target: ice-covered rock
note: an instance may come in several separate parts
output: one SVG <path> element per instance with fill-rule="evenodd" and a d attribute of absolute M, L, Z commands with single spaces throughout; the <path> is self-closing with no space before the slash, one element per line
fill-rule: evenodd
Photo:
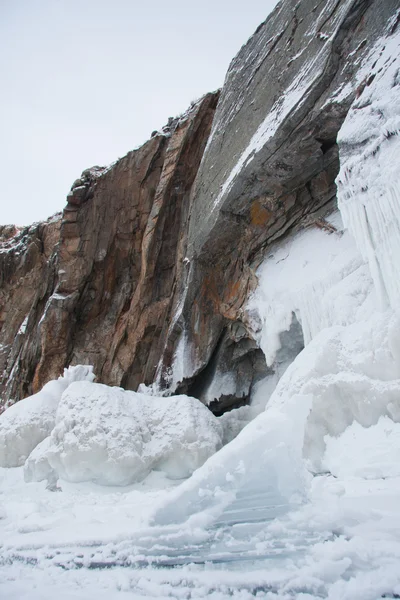
<path fill-rule="evenodd" d="M 95 377 L 92 366 L 77 365 L 64 370 L 64 374 L 57 379 L 47 383 L 40 392 L 21 401 L 8 408 L 0 417 L 0 467 L 14 467 L 23 465 L 26 459 L 35 447 L 50 434 L 55 424 L 55 418 L 58 405 L 63 393 L 73 381 L 93 381 Z"/>
<path fill-rule="evenodd" d="M 171 478 L 183 478 L 188 476 L 222 446 L 223 427 L 207 408 L 196 399 L 185 396 L 159 398 L 93 383 L 83 382 L 70 385 L 63 395 L 58 408 L 55 426 L 48 441 L 44 442 L 39 450 L 31 455 L 26 466 L 26 477 L 33 481 L 47 477 L 47 462 L 63 479 L 74 482 L 91 481 L 105 485 L 126 485 L 142 479 L 153 469 L 163 471 Z"/>
<path fill-rule="evenodd" d="M 260 345 L 264 352 L 269 365 L 273 364 L 282 345 L 281 334 L 290 329 L 294 314 L 301 326 L 305 344 L 309 343 L 317 334 L 325 328 L 337 325 L 346 325 L 363 318 L 369 314 L 370 297 L 373 286 L 368 267 L 364 262 L 352 237 L 347 231 L 343 232 L 343 227 L 340 214 L 336 211 L 328 220 L 333 230 L 314 227 L 306 229 L 279 246 L 272 250 L 258 271 L 259 285 L 249 302 L 247 308 L 250 319 L 254 321 Z"/>
<path fill-rule="evenodd" d="M 397 307 L 400 296 L 400 191 L 398 180 L 398 159 L 400 148 L 400 111 L 399 104 L 400 82 L 400 37 L 398 33 L 392 37 L 377 43 L 360 73 L 359 96 L 353 104 L 340 131 L 338 139 L 340 150 L 341 169 L 338 178 L 338 203 L 345 225 L 353 235 L 364 257 L 368 261 L 382 307 L 389 305 Z"/>

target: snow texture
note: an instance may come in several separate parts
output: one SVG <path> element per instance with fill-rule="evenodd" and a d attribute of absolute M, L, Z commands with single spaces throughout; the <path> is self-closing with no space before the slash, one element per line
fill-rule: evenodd
<path fill-rule="evenodd" d="M 368 261 L 382 309 L 388 305 L 396 308 L 400 294 L 400 190 L 398 180 L 398 158 L 400 150 L 400 108 L 399 103 L 400 73 L 400 40 L 398 35 L 378 44 L 361 72 L 360 96 L 353 105 L 340 132 L 338 140 L 341 148 L 341 167 L 338 179 L 338 201 L 344 224 L 353 235 L 363 256 Z"/>
<path fill-rule="evenodd" d="M 25 478 L 31 481 L 46 479 L 54 472 L 64 480 L 72 482 L 92 481 L 104 485 L 127 485 L 143 479 L 152 470 L 159 470 L 176 479 L 187 477 L 222 446 L 223 427 L 204 405 L 196 399 L 185 396 L 176 396 L 168 398 L 159 398 L 88 382 L 79 382 L 69 386 L 62 396 L 56 415 L 56 423 L 49 440 L 45 440 L 30 456 L 25 466 Z"/>
<path fill-rule="evenodd" d="M 364 262 L 351 236 L 347 231 L 343 232 L 340 214 L 335 212 L 328 221 L 335 228 L 336 232 L 327 231 L 316 226 L 304 230 L 294 238 L 273 250 L 258 271 L 259 287 L 249 302 L 247 309 L 249 319 L 255 330 L 268 365 L 273 365 L 278 351 L 281 347 L 280 334 L 290 328 L 294 313 L 302 327 L 304 342 L 308 343 L 323 329 L 336 325 L 346 325 L 363 318 L 370 313 L 372 282 L 368 267 Z"/>
<path fill-rule="evenodd" d="M 50 434 L 55 424 L 55 416 L 62 394 L 73 381 L 94 381 L 93 367 L 75 366 L 64 370 L 64 374 L 56 380 L 48 382 L 41 391 L 9 407 L 5 412 L 0 415 L 0 467 L 14 467 L 22 465 L 33 449 Z"/>
<path fill-rule="evenodd" d="M 365 427 L 355 422 L 350 426 L 338 437 L 327 436 L 325 439 L 326 447 L 323 463 L 326 469 L 336 477 L 343 479 L 355 479 L 359 478 L 369 480 L 400 477 L 400 423 L 394 423 L 391 418 L 382 416 L 375 425 Z"/>

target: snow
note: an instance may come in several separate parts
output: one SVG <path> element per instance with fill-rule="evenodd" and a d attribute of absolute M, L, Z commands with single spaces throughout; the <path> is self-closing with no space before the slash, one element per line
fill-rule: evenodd
<path fill-rule="evenodd" d="M 242 430 L 233 443 L 229 444 L 212 457 L 186 482 L 182 484 L 164 507 L 159 510 L 155 516 L 155 524 L 165 524 L 183 521 L 193 514 L 201 513 L 201 519 L 214 518 L 217 513 L 222 511 L 222 518 L 235 514 L 235 519 L 243 518 L 244 523 L 252 511 L 251 501 L 260 495 L 264 496 L 263 510 L 280 505 L 288 505 L 299 502 L 305 492 L 309 477 L 301 459 L 301 450 L 303 443 L 304 423 L 310 408 L 307 402 L 288 402 L 284 409 L 270 409 L 265 411 Z M 249 500 L 239 511 L 235 505 L 235 498 L 241 490 Z"/>
<path fill-rule="evenodd" d="M 341 157 L 341 167 L 338 179 L 338 201 L 345 225 L 353 235 L 363 256 L 368 261 L 382 309 L 388 305 L 396 307 L 400 294 L 400 192 L 398 182 L 398 157 L 400 149 L 400 111 L 398 99 L 400 81 L 399 77 L 400 59 L 400 40 L 398 35 L 382 43 L 378 43 L 368 60 L 360 76 L 364 76 L 364 89 L 359 98 L 353 105 L 340 132 L 338 141 L 342 148 Z M 369 86 L 365 84 L 373 79 Z"/>
<path fill-rule="evenodd" d="M 72 482 L 92 481 L 104 485 L 127 485 L 141 480 L 153 470 L 160 470 L 172 478 L 180 479 L 188 476 L 222 445 L 223 430 L 217 419 L 196 399 L 185 396 L 176 396 L 168 398 L 159 398 L 88 382 L 81 382 L 70 385 L 63 394 L 57 410 L 55 426 L 51 433 L 49 441 L 45 440 L 27 461 L 25 472 L 28 479 L 39 481 L 51 474 L 50 469 L 56 472 L 62 479 Z"/>
<path fill-rule="evenodd" d="M 388 416 L 382 416 L 375 425 L 364 427 L 356 422 L 346 428 L 340 436 L 336 437 L 327 436 L 325 440 L 326 450 L 323 461 L 325 468 L 335 476 L 344 479 L 355 479 L 360 478 L 368 480 L 394 478 L 400 478 L 400 423 L 395 423 Z"/>
<path fill-rule="evenodd" d="M 294 238 L 290 239 L 273 250 L 258 271 L 259 286 L 247 306 L 250 321 L 254 328 L 268 365 L 272 365 L 281 346 L 280 333 L 289 329 L 292 322 L 292 315 L 295 314 L 302 327 L 304 342 L 309 343 L 322 329 L 336 325 L 345 325 L 361 319 L 370 313 L 373 307 L 372 290 L 373 286 L 368 267 L 364 262 L 350 234 L 342 229 L 340 214 L 336 212 L 328 220 L 338 231 L 332 232 L 314 226 L 304 230 Z"/>
<path fill-rule="evenodd" d="M 28 314 L 24 319 L 20 326 L 19 330 L 17 335 L 24 335 L 26 332 L 26 330 L 28 322 Z"/>
<path fill-rule="evenodd" d="M 0 467 L 14 467 L 22 465 L 33 449 L 50 434 L 54 426 L 57 408 L 62 394 L 72 382 L 85 380 L 92 381 L 94 376 L 92 367 L 78 366 L 64 369 L 64 374 L 54 381 L 48 382 L 41 391 L 11 406 L 0 415 Z"/>

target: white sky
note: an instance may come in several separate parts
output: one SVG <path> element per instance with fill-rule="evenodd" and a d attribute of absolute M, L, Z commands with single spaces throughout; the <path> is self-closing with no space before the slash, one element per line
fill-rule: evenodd
<path fill-rule="evenodd" d="M 148 139 L 152 131 L 164 125 L 169 117 L 184 111 L 192 100 L 221 86 L 230 61 L 276 4 L 278 0 L 198 0 L 174 0 L 0 0 L 0 178 L 1 182 L 0 223 L 25 224 L 45 218 L 64 207 L 66 194 L 82 170 L 95 164 L 107 165 Z"/>

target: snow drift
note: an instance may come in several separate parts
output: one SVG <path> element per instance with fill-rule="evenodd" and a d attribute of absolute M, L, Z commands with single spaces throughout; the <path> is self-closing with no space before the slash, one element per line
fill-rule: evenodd
<path fill-rule="evenodd" d="M 40 392 L 13 405 L 0 415 L 0 467 L 14 467 L 22 465 L 33 449 L 50 434 L 54 427 L 57 408 L 63 393 L 73 381 L 93 381 L 95 377 L 91 366 L 74 366 L 64 370 L 64 374 L 56 380 L 48 382 Z"/>
<path fill-rule="evenodd" d="M 56 424 L 49 439 L 44 441 L 28 459 L 25 470 L 25 477 L 29 480 L 40 480 L 49 476 L 47 465 L 61 478 L 72 482 L 91 481 L 104 485 L 126 485 L 142 479 L 152 470 L 161 470 L 170 478 L 186 478 L 222 445 L 223 430 L 217 419 L 197 400 L 183 395 L 169 398 L 158 398 L 103 385 L 86 382 L 71 385 L 63 394 L 56 416 Z"/>

